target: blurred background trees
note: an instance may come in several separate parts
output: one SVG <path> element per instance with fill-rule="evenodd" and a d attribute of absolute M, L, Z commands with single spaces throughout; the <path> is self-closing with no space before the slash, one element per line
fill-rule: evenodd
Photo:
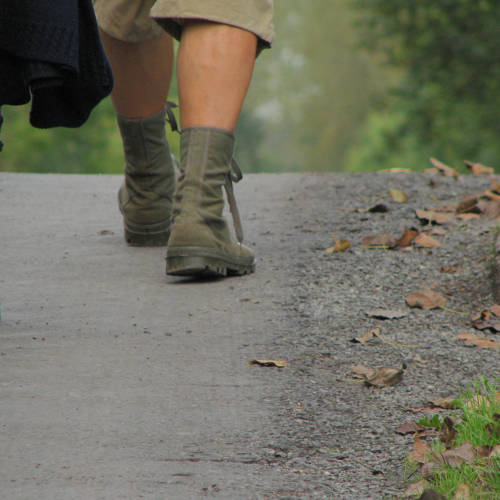
<path fill-rule="evenodd" d="M 238 126 L 236 157 L 245 172 L 278 171 L 360 171 L 394 167 L 425 168 L 430 155 L 457 166 L 464 158 L 494 166 L 499 163 L 500 138 L 500 11 L 493 0 L 406 0 L 275 0 L 276 41 L 272 50 L 263 52 L 258 59 L 252 85 Z M 79 129 L 35 130 L 28 123 L 29 106 L 4 108 L 5 122 L 2 132 L 5 147 L 0 156 L 0 170 L 9 171 L 120 173 L 122 168 L 121 146 L 110 101 L 106 99 L 94 111 L 88 122 Z M 178 151 L 178 137 L 171 134 L 169 138 L 174 152 Z M 175 84 L 169 99 L 176 100 Z"/>

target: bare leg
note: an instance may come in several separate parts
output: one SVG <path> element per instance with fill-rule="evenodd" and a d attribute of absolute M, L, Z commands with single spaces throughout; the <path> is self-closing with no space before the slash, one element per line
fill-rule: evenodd
<path fill-rule="evenodd" d="M 178 56 L 177 70 L 182 128 L 197 126 L 214 127 L 234 131 L 251 79 L 256 54 L 257 40 L 255 35 L 245 30 L 222 24 L 202 22 L 189 22 L 183 30 Z"/>
<path fill-rule="evenodd" d="M 100 34 L 108 57 L 114 72 L 115 84 L 111 97 L 117 114 L 129 118 L 143 118 L 159 112 L 164 108 L 168 93 L 172 71 L 173 57 L 173 45 L 171 37 L 166 34 L 143 42 L 135 43 L 121 41 L 108 35 L 101 30 Z"/>

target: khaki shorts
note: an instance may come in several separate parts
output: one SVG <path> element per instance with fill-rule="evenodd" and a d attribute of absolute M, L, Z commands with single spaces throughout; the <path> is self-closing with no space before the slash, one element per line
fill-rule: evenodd
<path fill-rule="evenodd" d="M 256 34 L 259 39 L 259 50 L 266 47 L 270 47 L 273 37 L 273 26 L 272 22 L 273 8 L 273 0 L 98 0 L 94 0 L 94 4 L 96 15 L 100 28 L 111 36 L 124 41 L 138 42 L 150 39 L 160 35 L 163 29 L 176 39 L 180 38 L 183 22 L 187 19 L 198 19 L 236 26 Z"/>

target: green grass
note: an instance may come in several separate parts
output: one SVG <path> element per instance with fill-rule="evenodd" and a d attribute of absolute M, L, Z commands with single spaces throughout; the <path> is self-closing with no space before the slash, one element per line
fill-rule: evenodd
<path fill-rule="evenodd" d="M 498 396 L 498 386 L 482 378 L 474 383 L 472 388 L 456 400 L 457 409 L 453 416 L 459 421 L 454 427 L 457 433 L 455 440 L 451 448 L 455 448 L 467 442 L 475 446 L 488 446 L 492 448 L 500 443 L 500 400 Z M 485 458 L 479 458 L 468 464 L 464 462 L 459 467 L 452 467 L 441 463 L 439 469 L 427 480 L 431 488 L 448 498 L 452 499 L 457 488 L 461 483 L 467 483 L 470 487 L 473 500 L 495 500 L 500 499 L 500 456 Z M 422 419 L 419 423 L 438 429 L 442 428 L 443 420 L 435 415 L 432 419 Z M 445 451 L 445 446 L 440 440 L 435 440 L 432 444 L 432 449 L 435 454 Z"/>

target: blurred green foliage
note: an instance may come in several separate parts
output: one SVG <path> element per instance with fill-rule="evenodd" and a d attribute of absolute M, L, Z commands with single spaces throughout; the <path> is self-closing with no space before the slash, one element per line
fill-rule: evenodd
<path fill-rule="evenodd" d="M 456 166 L 465 158 L 496 166 L 500 152 L 500 63 L 500 11 L 492 0 L 316 0 L 310 3 L 299 0 L 275 0 L 276 39 L 272 50 L 262 52 L 257 61 L 253 80 L 237 129 L 236 156 L 244 171 L 328 171 L 339 170 L 362 171 L 393 167 L 425 168 L 431 155 Z M 0 171 L 121 173 L 123 161 L 120 140 L 111 103 L 108 97 L 94 110 L 88 122 L 79 129 L 35 130 L 29 124 L 29 107 L 4 107 L 5 123 L 2 132 L 5 148 L 0 155 Z M 179 136 L 169 134 L 172 151 L 178 153 Z M 169 99 L 176 101 L 177 91 L 174 81 Z"/>
<path fill-rule="evenodd" d="M 388 64 L 403 71 L 401 81 L 392 94 L 387 96 L 383 109 L 372 113 L 362 132 L 359 147 L 350 151 L 349 168 L 362 169 L 369 164 L 371 169 L 403 164 L 410 169 L 424 164 L 422 160 L 431 154 L 455 165 L 461 164 L 463 159 L 470 159 L 495 166 L 500 156 L 500 15 L 498 0 L 369 0 L 352 0 L 360 14 L 358 25 L 365 46 L 378 53 L 383 53 Z"/>

